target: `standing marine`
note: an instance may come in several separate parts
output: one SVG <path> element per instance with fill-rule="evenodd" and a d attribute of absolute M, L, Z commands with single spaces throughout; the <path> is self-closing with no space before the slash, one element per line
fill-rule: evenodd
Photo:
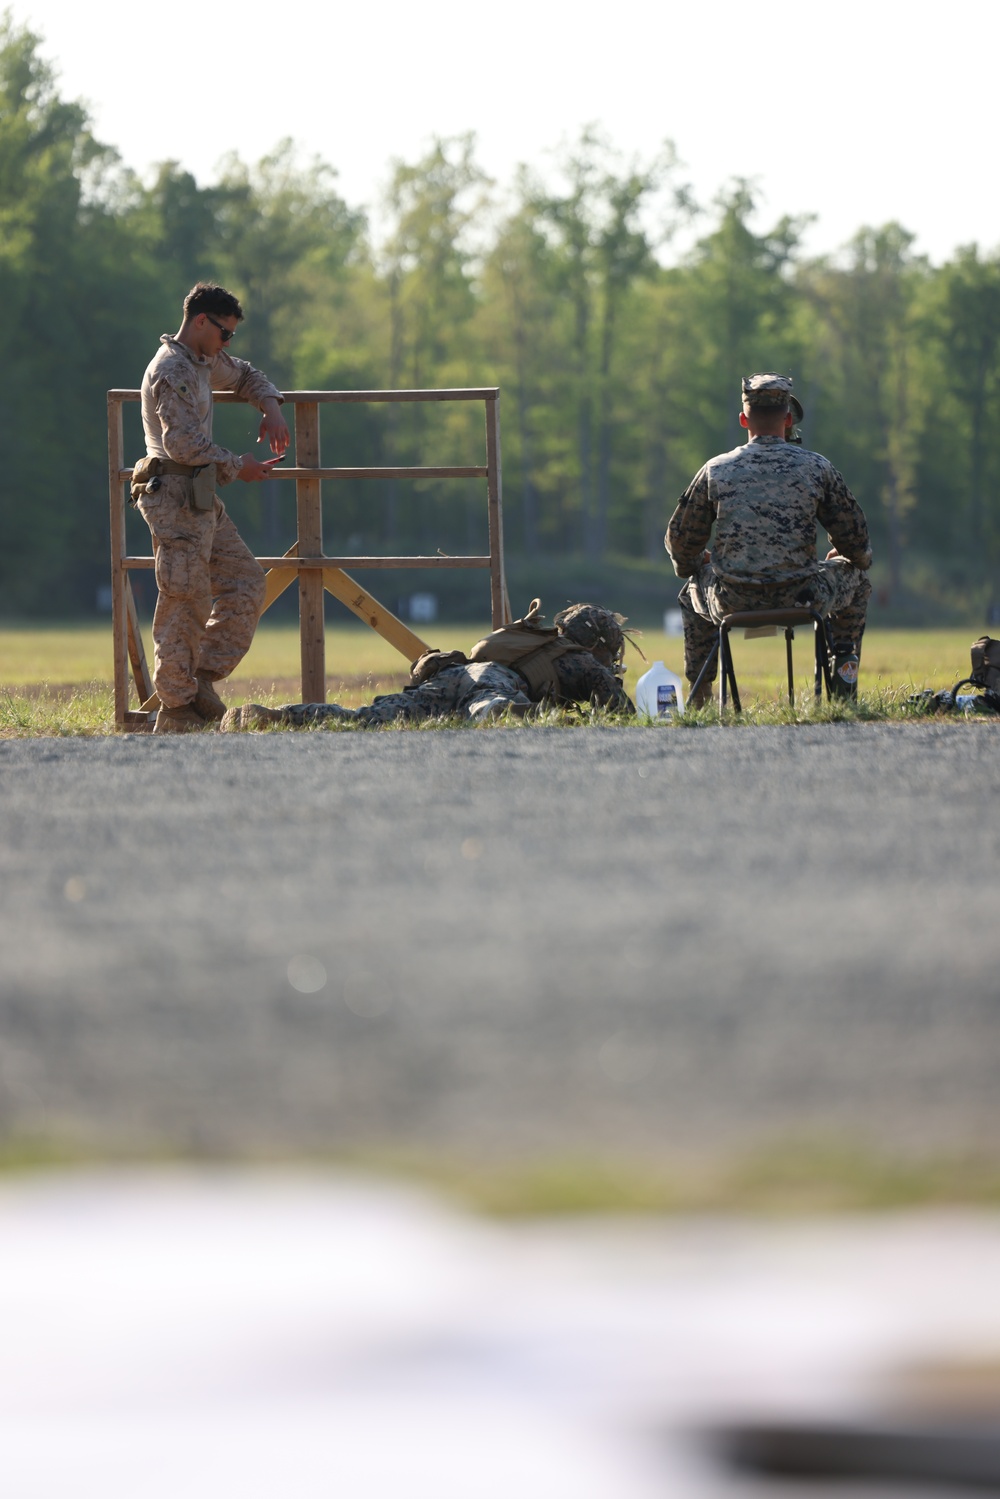
<path fill-rule="evenodd" d="M 266 479 L 289 445 L 289 430 L 280 409 L 284 396 L 260 371 L 229 353 L 228 346 L 244 314 L 238 299 L 219 285 L 198 283 L 184 299 L 182 325 L 175 335 L 164 334 L 142 380 L 141 407 L 147 454 L 133 469 L 132 497 L 151 530 L 158 594 L 152 629 L 154 648 L 153 684 L 161 705 L 156 716 L 154 733 L 185 732 L 221 719 L 226 709 L 213 684 L 230 674 L 250 647 L 266 591 L 263 570 L 240 537 L 215 489 L 235 480 L 254 481 Z M 213 390 L 230 391 L 262 412 L 259 434 L 276 456 L 263 462 L 251 453 L 237 455 L 212 441 Z"/>
<path fill-rule="evenodd" d="M 694 684 L 717 643 L 719 622 L 727 612 L 812 606 L 828 620 L 834 692 L 845 698 L 856 699 L 860 650 L 871 587 L 867 574 L 872 558 L 867 522 L 839 471 L 823 456 L 797 444 L 793 421 L 802 421 L 802 406 L 792 392 L 792 379 L 773 373 L 758 373 L 743 379 L 740 424 L 750 434 L 746 443 L 707 462 L 685 490 L 669 523 L 664 541 L 677 575 L 688 580 L 678 595 L 683 619 L 686 677 Z M 688 705 L 699 708 L 711 700 L 717 657 Z M 816 556 L 816 526 L 825 528 L 833 545 L 823 561 Z"/>

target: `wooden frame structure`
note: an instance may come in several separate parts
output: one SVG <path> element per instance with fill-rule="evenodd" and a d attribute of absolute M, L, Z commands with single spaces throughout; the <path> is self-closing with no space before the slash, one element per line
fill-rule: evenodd
<path fill-rule="evenodd" d="M 297 539 L 282 557 L 258 557 L 267 577 L 264 611 L 297 579 L 299 590 L 302 701 L 325 702 L 326 678 L 323 594 L 328 590 L 411 661 L 427 648 L 426 643 L 344 572 L 345 565 L 370 569 L 423 568 L 472 568 L 490 570 L 492 628 L 510 621 L 504 566 L 498 387 L 475 389 L 284 392 L 284 401 L 293 407 L 296 467 L 274 470 L 274 478 L 296 482 Z M 487 486 L 489 554 L 480 556 L 374 556 L 330 557 L 323 554 L 321 484 L 326 479 L 485 478 Z M 448 401 L 482 401 L 485 409 L 486 464 L 471 466 L 423 467 L 322 467 L 320 451 L 319 405 L 326 403 L 443 402 Z M 138 390 L 115 389 L 108 392 L 108 434 L 115 717 L 118 727 L 135 730 L 149 727 L 153 711 L 158 707 L 142 641 L 129 570 L 154 568 L 154 556 L 127 554 L 125 518 L 126 486 L 132 472 L 124 459 L 123 404 L 141 399 Z M 138 711 L 129 709 L 129 665 L 140 704 Z M 232 392 L 215 392 L 216 402 L 238 403 Z"/>

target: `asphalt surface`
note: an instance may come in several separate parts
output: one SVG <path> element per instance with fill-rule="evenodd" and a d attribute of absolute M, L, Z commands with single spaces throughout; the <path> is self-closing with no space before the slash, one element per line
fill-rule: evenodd
<path fill-rule="evenodd" d="M 973 722 L 724 729 L 554 729 L 0 741 L 0 1142 L 28 1138 L 178 1151 L 323 1151 L 362 1146 L 441 1146 L 499 1151 L 725 1151 L 804 1132 L 922 1153 L 974 1148 L 999 1137 L 1000 974 L 997 908 L 999 724 Z"/>

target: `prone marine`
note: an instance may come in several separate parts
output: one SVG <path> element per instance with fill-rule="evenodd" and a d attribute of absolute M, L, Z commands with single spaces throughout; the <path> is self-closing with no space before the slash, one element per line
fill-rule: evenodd
<path fill-rule="evenodd" d="M 277 726 L 309 727 L 337 721 L 351 722 L 368 727 L 455 717 L 482 724 L 507 713 L 523 718 L 541 705 L 568 706 L 584 702 L 619 713 L 635 713 L 624 686 L 625 617 L 589 603 L 573 604 L 555 614 L 552 627 L 542 623 L 540 600 L 535 599 L 526 615 L 480 640 L 470 652 L 429 650 L 412 664 L 410 683 L 398 693 L 377 696 L 372 703 L 353 710 L 334 704 L 291 704 L 272 709 L 253 703 L 229 709 L 219 726 L 224 733 Z"/>

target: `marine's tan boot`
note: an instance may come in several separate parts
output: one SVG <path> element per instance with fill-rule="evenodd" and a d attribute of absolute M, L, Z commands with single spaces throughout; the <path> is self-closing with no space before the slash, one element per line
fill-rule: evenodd
<path fill-rule="evenodd" d="M 226 705 L 215 690 L 214 679 L 207 674 L 199 671 L 196 675 L 198 683 L 198 690 L 193 702 L 193 706 L 203 719 L 210 721 L 220 721 L 224 718 L 226 711 Z"/>
<path fill-rule="evenodd" d="M 205 729 L 208 725 L 206 721 L 197 711 L 191 703 L 176 707 L 162 706 L 157 710 L 153 734 L 184 733 Z"/>
<path fill-rule="evenodd" d="M 283 712 L 254 703 L 250 703 L 237 707 L 228 708 L 220 724 L 220 732 L 236 732 L 261 729 L 273 724 L 286 722 Z"/>

